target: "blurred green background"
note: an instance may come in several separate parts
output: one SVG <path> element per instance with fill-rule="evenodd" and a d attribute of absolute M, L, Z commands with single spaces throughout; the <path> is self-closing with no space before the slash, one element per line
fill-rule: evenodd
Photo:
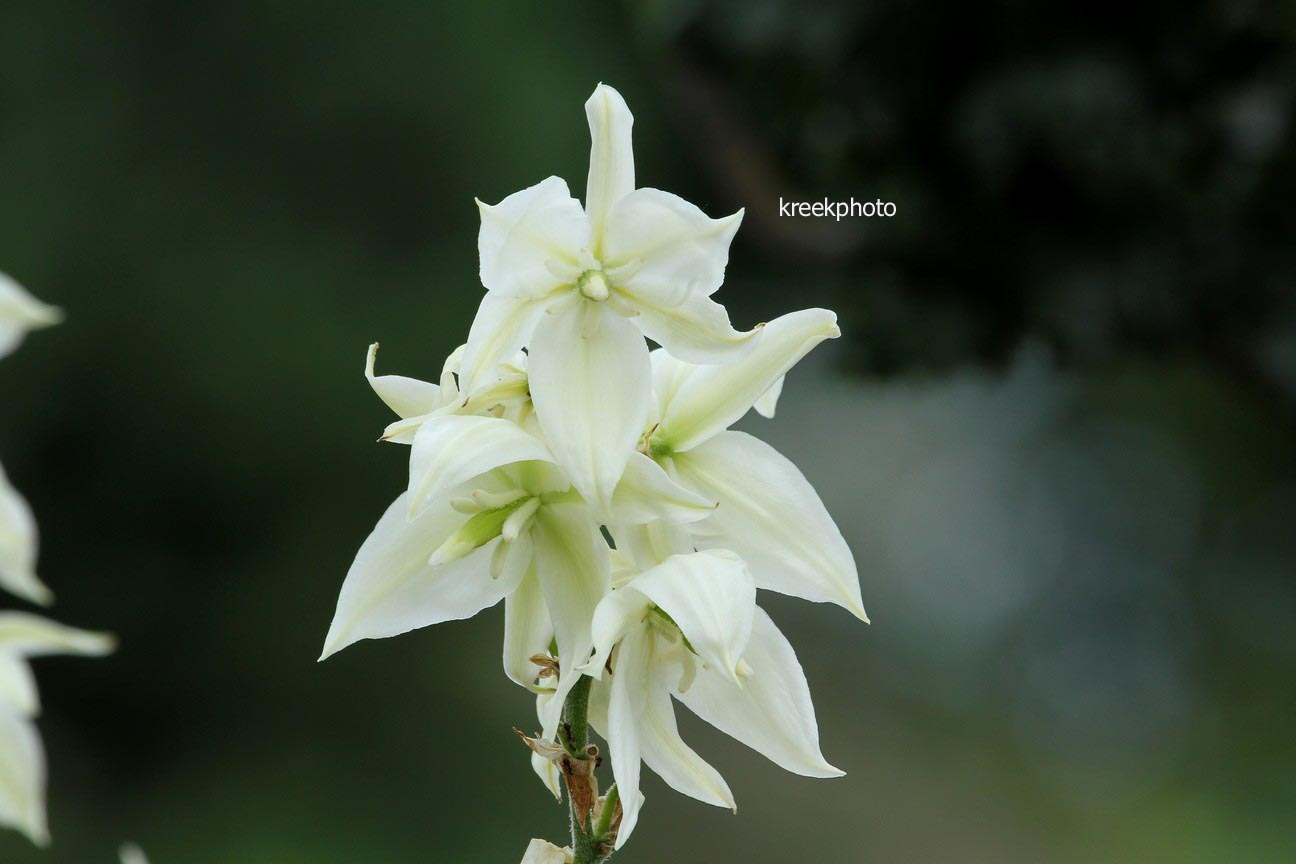
<path fill-rule="evenodd" d="M 728 777 L 741 806 L 738 817 L 684 799 L 650 778 L 645 814 L 624 862 L 1259 862 L 1296 860 L 1296 279 L 1295 8 L 1262 2 L 1106 3 L 723 0 L 486 4 L 5 1 L 0 16 L 0 267 L 70 316 L 0 365 L 0 459 L 38 513 L 57 619 L 120 634 L 114 658 L 40 660 L 54 846 L 42 854 L 12 833 L 0 835 L 0 860 L 22 864 L 109 862 L 121 840 L 138 840 L 158 863 L 516 862 L 529 836 L 562 837 L 566 815 L 533 778 L 512 727 L 533 725 L 532 700 L 500 671 L 501 611 L 316 659 L 353 551 L 403 484 L 406 451 L 373 442 L 389 417 L 360 376 L 366 345 L 382 340 L 381 369 L 431 378 L 466 331 L 478 298 L 475 195 L 489 202 L 555 173 L 583 192 L 588 140 L 581 104 L 599 80 L 620 87 L 635 112 L 639 182 L 678 192 L 715 215 L 747 207 L 722 298 L 740 326 L 812 304 L 838 309 L 845 334 L 792 375 L 776 420 L 745 423 L 804 468 L 856 551 L 871 628 L 832 608 L 764 598 L 797 647 L 815 693 L 826 755 L 850 773 L 833 782 L 791 777 L 680 712 L 685 736 Z M 778 197 L 895 201 L 894 219 L 780 219 Z"/>

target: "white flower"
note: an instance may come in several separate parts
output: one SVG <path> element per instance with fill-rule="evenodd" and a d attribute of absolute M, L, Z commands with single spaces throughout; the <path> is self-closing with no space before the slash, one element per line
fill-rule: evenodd
<path fill-rule="evenodd" d="M 745 433 L 725 430 L 755 405 L 771 416 L 785 373 L 819 342 L 839 335 L 835 315 L 826 309 L 807 309 L 782 316 L 764 326 L 753 350 L 741 359 L 725 365 L 697 365 L 685 363 L 660 350 L 653 353 L 655 416 L 642 448 L 681 485 L 719 504 L 713 515 L 690 526 L 694 543 L 700 549 L 721 548 L 735 551 L 748 564 L 758 587 L 814 601 L 837 603 L 867 622 L 854 560 L 840 532 L 815 491 L 796 466 L 765 443 Z"/>
<path fill-rule="evenodd" d="M 671 696 L 683 701 L 699 716 L 792 772 L 813 777 L 836 777 L 843 773 L 826 762 L 820 752 L 816 719 L 803 672 L 790 645 L 755 602 L 755 585 L 745 563 L 731 551 L 714 550 L 673 555 L 635 576 L 600 602 L 593 620 L 594 656 L 581 671 L 601 680 L 610 665 L 610 682 L 599 681 L 592 690 L 590 722 L 607 740 L 624 814 L 617 840 L 618 849 L 632 833 L 643 800 L 638 786 L 641 759 L 673 789 L 703 802 L 736 810 L 734 799 L 724 779 L 679 737 Z"/>
<path fill-rule="evenodd" d="M 35 573 L 38 539 L 36 523 L 26 502 L 11 484 L 0 465 L 0 586 L 21 598 L 43 605 L 49 605 L 53 600 L 52 592 L 40 580 Z"/>
<path fill-rule="evenodd" d="M 365 376 L 377 396 L 402 419 L 387 425 L 381 440 L 410 445 L 421 424 L 431 417 L 449 414 L 469 415 L 490 413 L 494 416 L 504 416 L 520 424 L 525 423 L 529 416 L 530 400 L 526 370 L 526 355 L 519 352 L 508 360 L 499 363 L 490 377 L 483 377 L 477 389 L 471 393 L 460 389 L 459 372 L 464 345 L 457 349 L 446 359 L 438 384 L 401 376 L 389 375 L 379 376 L 374 373 L 378 342 L 370 346 L 366 356 Z"/>
<path fill-rule="evenodd" d="M 521 864 L 571 864 L 573 859 L 570 847 L 562 848 L 538 838 L 532 840 L 525 851 Z"/>
<path fill-rule="evenodd" d="M 409 489 L 391 505 L 360 550 L 344 582 L 321 660 L 360 639 L 388 637 L 443 621 L 466 618 L 505 599 L 504 668 L 511 678 L 524 686 L 532 686 L 536 669 L 529 658 L 548 651 L 551 640 L 557 640 L 560 664 L 571 669 L 587 660 L 591 649 L 590 624 L 594 609 L 609 589 L 609 549 L 590 510 L 555 463 L 543 441 L 506 418 L 449 414 L 427 418 L 419 427 L 411 448 Z M 715 504 L 678 486 L 649 458 L 634 452 L 613 499 L 623 521 L 704 519 Z M 561 699 L 544 726 L 551 737 Z M 560 696 L 575 682 L 575 676 L 565 676 Z"/>
<path fill-rule="evenodd" d="M 0 359 L 12 353 L 21 343 L 27 332 L 55 324 L 62 320 L 62 313 L 58 309 L 36 300 L 12 279 L 0 272 Z"/>
<path fill-rule="evenodd" d="M 0 612 L 0 825 L 19 829 L 38 845 L 47 845 L 49 838 L 45 809 L 46 768 L 43 749 L 32 720 L 39 712 L 39 701 L 34 679 L 27 663 L 29 658 L 53 654 L 104 655 L 113 649 L 113 637 L 70 628 L 22 612 Z"/>
<path fill-rule="evenodd" d="M 632 116 L 618 91 L 601 84 L 585 105 L 592 141 L 585 207 L 572 197 L 565 182 L 553 176 L 492 206 L 480 203 L 482 223 L 479 237 L 480 275 L 487 292 L 471 329 L 461 366 L 465 391 L 473 392 L 501 361 L 528 345 L 532 398 L 551 450 L 578 490 L 601 516 L 610 513 L 612 493 L 648 416 L 650 371 L 645 334 L 682 359 L 699 363 L 727 362 L 749 349 L 753 334 L 734 330 L 723 307 L 709 299 L 723 281 L 730 243 L 743 213 L 716 220 L 677 196 L 651 188 L 636 189 L 631 141 Z"/>

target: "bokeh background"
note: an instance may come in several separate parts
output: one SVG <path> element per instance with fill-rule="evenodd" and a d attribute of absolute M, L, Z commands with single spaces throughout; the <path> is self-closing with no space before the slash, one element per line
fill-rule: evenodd
<path fill-rule="evenodd" d="M 0 22 L 0 267 L 70 315 L 0 366 L 0 459 L 38 512 L 57 619 L 120 634 L 114 658 L 40 660 L 54 846 L 39 853 L 14 834 L 0 835 L 0 860 L 22 864 L 109 862 L 121 840 L 138 840 L 158 863 L 516 862 L 529 836 L 562 837 L 566 814 L 533 779 L 512 727 L 532 724 L 532 701 L 500 673 L 500 611 L 315 660 L 355 548 L 403 482 L 405 451 L 373 440 L 389 418 L 360 376 L 365 346 L 380 338 L 384 370 L 431 378 L 466 331 L 478 297 L 474 195 L 490 202 L 554 173 L 583 190 L 588 144 L 581 104 L 599 80 L 619 86 L 634 109 L 640 182 L 678 192 L 713 214 L 748 208 L 721 297 L 740 326 L 811 304 L 838 309 L 844 334 L 792 375 L 776 420 L 744 423 L 803 466 L 854 546 L 872 627 L 836 609 L 765 598 L 797 647 L 815 693 L 826 754 L 850 775 L 833 783 L 793 778 L 695 721 L 684 734 L 727 775 L 741 805 L 737 818 L 647 783 L 649 805 L 624 862 L 1287 862 L 1296 856 L 1296 285 L 1295 8 L 1261 1 L 1092 3 L 710 0 L 507 4 L 5 1 Z M 897 217 L 840 221 L 779 218 L 778 198 L 892 200 Z"/>

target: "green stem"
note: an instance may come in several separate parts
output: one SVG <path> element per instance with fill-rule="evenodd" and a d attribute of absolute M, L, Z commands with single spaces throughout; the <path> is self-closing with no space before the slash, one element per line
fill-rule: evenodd
<path fill-rule="evenodd" d="M 610 856 L 611 849 L 605 838 L 610 828 L 612 815 L 617 803 L 617 794 L 615 784 L 609 791 L 597 825 L 590 823 L 590 814 L 583 814 L 589 824 L 587 829 L 582 829 L 572 799 L 568 796 L 574 864 L 600 864 Z M 563 708 L 560 735 L 562 744 L 572 759 L 588 760 L 586 751 L 589 745 L 588 707 L 590 691 L 593 679 L 587 676 L 582 676 L 569 692 Z"/>

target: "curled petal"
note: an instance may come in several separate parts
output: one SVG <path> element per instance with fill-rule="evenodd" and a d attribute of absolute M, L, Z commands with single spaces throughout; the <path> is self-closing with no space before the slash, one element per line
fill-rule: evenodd
<path fill-rule="evenodd" d="M 683 376 L 677 369 L 672 377 L 673 389 L 662 397 L 659 423 L 653 439 L 675 452 L 686 451 L 700 444 L 738 420 L 765 394 L 781 380 L 787 371 L 821 341 L 839 336 L 835 313 L 822 309 L 807 309 L 779 317 L 762 328 L 753 348 L 745 357 L 730 364 L 695 367 Z"/>
<path fill-rule="evenodd" d="M 0 653 L 29 658 L 54 655 L 102 656 L 111 652 L 115 646 L 115 638 L 109 634 L 87 631 L 62 625 L 44 618 L 24 612 L 7 611 L 0 613 Z"/>
<path fill-rule="evenodd" d="M 841 776 L 843 772 L 829 764 L 821 754 L 816 717 L 803 671 L 790 644 L 763 610 L 757 609 L 750 642 L 744 657 L 752 672 L 739 686 L 716 670 L 700 669 L 691 686 L 677 697 L 702 719 L 793 773 L 820 778 Z"/>
<path fill-rule="evenodd" d="M 784 385 L 785 377 L 780 377 L 754 404 L 754 408 L 762 417 L 774 418 L 778 401 Z"/>
<path fill-rule="evenodd" d="M 376 376 L 375 371 L 375 364 L 379 343 L 373 343 L 368 349 L 365 368 L 366 379 L 377 396 L 401 418 L 406 419 L 427 414 L 437 409 L 440 404 L 440 387 L 435 384 L 407 377 L 394 375 Z"/>
<path fill-rule="evenodd" d="M 631 629 L 641 625 L 653 603 L 643 594 L 629 587 L 611 591 L 598 605 L 592 620 L 592 640 L 595 653 L 579 671 L 598 680 L 602 678 L 613 649 Z"/>
<path fill-rule="evenodd" d="M 834 602 L 866 622 L 856 567 L 850 549 L 815 491 L 796 466 L 767 444 L 745 433 L 729 431 L 719 434 L 699 447 L 673 457 L 674 476 L 683 484 L 721 502 L 713 516 L 690 526 L 697 548 L 731 549 L 746 561 L 758 587 L 816 602 Z"/>
<path fill-rule="evenodd" d="M 479 238 L 480 276 L 482 283 L 489 291 L 506 296 L 535 297 L 547 294 L 566 280 L 555 275 L 555 270 L 571 270 L 573 279 L 579 272 L 579 250 L 588 246 L 590 239 L 589 220 L 579 202 L 572 198 L 565 182 L 554 176 L 514 194 L 493 206 L 478 202 L 481 218 Z"/>
<path fill-rule="evenodd" d="M 581 306 L 544 316 L 536 328 L 528 363 L 531 393 L 538 420 L 557 463 L 566 471 L 573 485 L 602 518 L 611 512 L 613 492 L 645 427 L 649 411 L 651 370 L 647 346 L 635 326 L 620 316 L 603 310 L 584 300 Z"/>

